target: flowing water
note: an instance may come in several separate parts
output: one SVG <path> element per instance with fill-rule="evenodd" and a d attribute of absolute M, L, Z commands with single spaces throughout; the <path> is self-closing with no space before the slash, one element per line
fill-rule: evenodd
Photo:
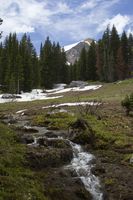
<path fill-rule="evenodd" d="M 95 158 L 93 155 L 87 152 L 83 151 L 82 147 L 79 145 L 74 143 L 69 140 L 67 140 L 69 142 L 73 150 L 73 158 L 69 166 L 66 167 L 71 168 L 75 170 L 77 174 L 78 177 L 80 178 L 84 185 L 86 189 L 86 190 L 90 192 L 93 198 L 93 200 L 103 200 L 103 193 L 101 192 L 101 188 L 99 178 L 92 174 L 91 170 L 94 165 L 92 163 Z M 34 142 L 29 145 L 37 146 L 38 144 L 38 139 L 42 137 L 42 134 L 44 138 L 47 131 L 48 130 L 44 127 L 40 127 L 35 126 L 29 128 L 34 128 L 39 131 L 38 132 L 34 137 Z M 46 138 L 49 140 L 55 140 L 60 139 L 65 140 L 67 139 L 63 139 L 63 137 L 58 137 L 56 138 Z M 22 121 L 21 124 L 22 126 Z"/>
<path fill-rule="evenodd" d="M 69 167 L 72 167 L 76 172 L 78 176 L 82 181 L 87 191 L 88 190 L 90 192 L 93 198 L 93 200 L 103 200 L 103 193 L 101 191 L 100 182 L 98 178 L 94 175 L 91 172 L 91 170 L 94 165 L 93 166 L 92 162 L 95 157 L 91 154 L 87 152 L 84 152 L 81 146 L 72 142 L 69 143 L 71 144 L 73 151 L 73 158 L 71 162 L 71 166 L 70 164 Z"/>

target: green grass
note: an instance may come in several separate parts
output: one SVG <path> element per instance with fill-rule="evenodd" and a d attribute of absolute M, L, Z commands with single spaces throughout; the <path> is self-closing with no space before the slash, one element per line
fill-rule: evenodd
<path fill-rule="evenodd" d="M 116 102 L 120 103 L 120 102 L 125 96 L 126 95 L 131 93 L 132 91 L 133 93 L 133 77 L 132 79 L 128 79 L 126 80 L 113 83 L 97 83 L 103 85 L 100 89 L 96 90 L 87 91 L 81 92 L 75 92 L 63 93 L 63 98 L 47 100 L 38 100 L 30 102 L 22 102 L 16 103 L 18 102 L 12 102 L 8 103 L 0 104 L 0 111 L 3 112 L 11 112 L 23 109 L 32 109 L 37 108 L 35 109 L 41 108 L 41 107 L 46 105 L 53 104 L 68 102 L 76 102 L 80 100 L 81 101 L 91 101 L 95 99 L 100 100 L 101 100 L 104 102 Z M 98 84 L 94 82 L 93 82 L 92 84 Z"/>
<path fill-rule="evenodd" d="M 26 151 L 26 147 L 22 145 L 17 143 L 17 139 L 15 134 L 8 128 L 4 125 L 0 123 L 0 200 L 19 200 L 17 199 L 26 200 L 30 199 L 41 200 L 46 200 L 45 196 L 43 194 L 43 190 L 42 183 L 38 181 L 38 180 L 34 178 L 34 173 L 27 167 L 25 157 Z"/>
<path fill-rule="evenodd" d="M 50 129 L 63 130 L 67 130 L 71 123 L 75 121 L 76 118 L 75 115 L 73 115 L 69 113 L 61 112 L 61 113 L 45 114 L 41 115 L 37 115 L 33 118 L 32 123 L 33 125 L 42 126 L 46 126 Z"/>
<path fill-rule="evenodd" d="M 103 85 L 100 89 L 96 90 L 87 91 L 83 92 L 75 92 L 63 93 L 63 98 L 48 100 L 38 100 L 30 102 L 18 102 L 20 103 L 12 102 L 8 103 L 0 104 L 0 111 L 2 112 L 7 111 L 9 112 L 16 111 L 18 110 L 27 108 L 28 109 L 37 107 L 35 108 L 37 108 L 51 104 L 67 102 L 74 102 L 79 100 L 80 98 L 80 101 L 90 101 L 95 99 L 104 101 L 105 102 L 119 102 L 124 98 L 126 94 L 131 94 L 129 93 L 133 92 L 133 77 L 132 79 L 128 79 L 126 80 L 113 83 L 98 83 Z M 94 84 L 95 84 L 95 82 L 91 83 Z"/>

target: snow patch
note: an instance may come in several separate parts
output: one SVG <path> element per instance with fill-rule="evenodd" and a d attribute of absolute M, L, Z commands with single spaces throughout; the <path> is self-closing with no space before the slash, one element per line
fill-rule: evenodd
<path fill-rule="evenodd" d="M 76 92 L 84 91 L 93 90 L 99 89 L 99 88 L 103 86 L 101 85 L 89 85 L 91 86 L 80 87 L 66 88 L 61 90 L 55 91 L 52 93 L 50 94 L 55 94 L 69 92 L 71 91 Z"/>
<path fill-rule="evenodd" d="M 75 102 L 71 103 L 68 103 L 56 104 L 48 106 L 42 107 L 42 109 L 53 108 L 55 108 L 67 106 L 75 106 L 84 105 L 82 106 L 89 105 L 91 106 L 96 105 L 100 105 L 101 103 L 87 102 Z"/>
<path fill-rule="evenodd" d="M 47 93 L 43 93 L 43 90 L 39 89 L 33 89 L 31 92 L 23 93 L 19 95 L 21 98 L 14 98 L 4 99 L 2 98 L 3 94 L 1 95 L 0 96 L 0 103 L 15 102 L 24 102 L 38 100 L 42 100 L 55 99 L 63 97 L 64 96 L 55 96 L 49 97 Z"/>
<path fill-rule="evenodd" d="M 69 45 L 64 46 L 64 48 L 65 52 L 71 49 L 77 45 L 81 42 L 82 42 L 84 41 L 80 41 Z"/>
<path fill-rule="evenodd" d="M 24 110 L 20 110 L 15 113 L 17 114 L 21 114 L 26 111 L 28 110 L 26 109 L 22 109 Z"/>
<path fill-rule="evenodd" d="M 94 90 L 98 89 L 103 86 L 101 85 L 95 85 L 83 86 L 75 87 L 65 88 L 66 86 L 66 84 L 55 84 L 54 87 L 55 88 L 50 90 L 34 89 L 30 92 L 25 92 L 27 93 L 22 92 L 19 96 L 21 98 L 12 98 L 10 97 L 6 99 L 1 97 L 5 94 L 1 94 L 0 97 L 0 103 L 13 102 L 22 102 L 38 100 L 45 100 L 61 98 L 63 97 L 62 95 L 58 96 L 57 97 L 56 94 L 57 94 L 69 92 L 78 92 L 83 91 Z M 55 95 L 55 96 L 48 96 L 50 95 Z M 22 111 L 21 113 L 23 113 Z"/>

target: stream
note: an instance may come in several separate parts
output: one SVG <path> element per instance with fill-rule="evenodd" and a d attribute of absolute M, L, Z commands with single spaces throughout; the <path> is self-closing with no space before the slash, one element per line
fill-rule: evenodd
<path fill-rule="evenodd" d="M 82 181 L 86 189 L 86 190 L 90 192 L 93 198 L 93 200 L 102 200 L 103 198 L 103 194 L 100 189 L 101 188 L 99 179 L 94 175 L 92 174 L 91 170 L 94 165 L 93 166 L 92 162 L 95 157 L 91 154 L 87 152 L 84 152 L 81 146 L 81 145 L 76 144 L 70 141 L 70 145 L 72 146 L 73 152 L 73 158 L 69 167 L 72 167 L 76 172 L 78 176 Z"/>
<path fill-rule="evenodd" d="M 50 138 L 45 135 L 48 131 L 46 127 L 31 126 L 27 126 L 27 122 L 29 121 L 19 121 L 14 125 L 17 127 L 21 125 L 22 128 L 22 126 L 28 129 L 34 129 L 38 131 L 38 133 L 34 134 L 33 133 L 34 141 L 34 142 L 27 145 L 37 146 L 39 145 L 38 143 L 38 139 L 41 138 L 46 138 L 49 140 L 56 140 L 58 139 L 67 140 L 70 144 L 72 148 L 73 152 L 73 158 L 71 162 L 66 168 L 70 169 L 74 169 L 72 170 L 76 171 L 77 177 L 79 177 L 84 185 L 87 191 L 89 191 L 92 196 L 93 200 L 103 200 L 103 194 L 101 190 L 101 186 L 100 183 L 99 178 L 94 175 L 91 171 L 92 167 L 94 167 L 93 161 L 95 158 L 91 153 L 87 152 L 86 152 L 82 149 L 81 145 L 74 143 L 69 140 L 59 136 L 55 138 Z"/>
<path fill-rule="evenodd" d="M 60 139 L 69 141 L 70 144 L 72 148 L 73 152 L 73 158 L 70 164 L 71 165 L 66 166 L 66 168 L 74 169 L 75 170 L 77 175 L 81 180 L 83 183 L 87 191 L 89 191 L 93 198 L 93 200 L 103 200 L 103 194 L 101 191 L 101 187 L 100 183 L 99 178 L 94 175 L 91 171 L 92 167 L 94 167 L 94 163 L 93 165 L 92 163 L 95 158 L 91 153 L 83 151 L 81 145 L 74 143 L 67 139 L 63 139 L 63 137 L 59 137 L 55 138 L 48 138 L 48 140 L 55 140 Z M 34 141 L 33 145 L 37 145 L 38 138 L 41 138 L 39 137 L 34 137 Z M 36 130 L 37 128 L 40 132 L 40 127 L 36 127 Z M 44 127 L 46 133 L 46 127 Z M 30 127 L 33 128 L 35 127 Z"/>

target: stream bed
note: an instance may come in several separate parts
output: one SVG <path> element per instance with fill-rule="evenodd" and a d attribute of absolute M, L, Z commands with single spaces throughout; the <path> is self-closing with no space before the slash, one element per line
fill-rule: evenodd
<path fill-rule="evenodd" d="M 59 136 L 55 138 L 51 138 L 44 134 L 48 133 L 48 131 L 46 127 L 30 126 L 26 125 L 28 121 L 22 122 L 24 121 L 19 121 L 14 125 L 17 127 L 19 126 L 24 127 L 24 128 L 33 130 L 33 129 L 38 131 L 38 133 L 33 134 L 34 142 L 27 144 L 34 147 L 39 146 L 38 140 L 41 138 L 45 138 L 49 140 L 56 140 L 60 139 L 69 142 L 70 146 L 72 147 L 73 153 L 73 159 L 72 159 L 70 164 L 66 166 L 65 167 L 65 168 L 74 170 L 76 173 L 78 178 L 80 178 L 80 179 L 84 185 L 85 189 L 92 195 L 92 199 L 95 200 L 103 200 L 103 194 L 101 190 L 101 186 L 100 183 L 99 178 L 92 174 L 91 170 L 94 166 L 93 162 L 95 158 L 91 153 L 87 152 L 86 152 L 82 149 L 81 145 L 74 143 L 69 140 Z M 54 131 L 53 132 L 54 134 Z"/>

